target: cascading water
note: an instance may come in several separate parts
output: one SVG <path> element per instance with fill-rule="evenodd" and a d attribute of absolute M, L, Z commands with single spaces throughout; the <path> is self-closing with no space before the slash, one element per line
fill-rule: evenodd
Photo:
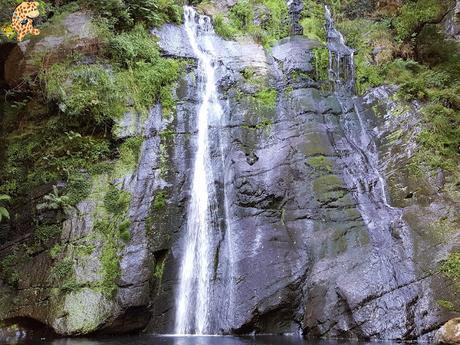
<path fill-rule="evenodd" d="M 355 79 L 354 50 L 346 45 L 342 34 L 335 28 L 330 9 L 325 5 L 325 11 L 327 35 L 327 43 L 329 51 L 329 77 L 334 86 L 334 92 L 341 106 L 343 115 L 340 119 L 340 124 L 343 129 L 344 137 L 341 149 L 349 152 L 341 155 L 345 181 L 353 189 L 361 215 L 368 227 L 370 238 L 375 244 L 375 260 L 380 261 L 382 267 L 389 267 L 391 262 L 401 255 L 412 257 L 412 246 L 405 223 L 401 220 L 402 214 L 401 210 L 391 206 L 387 198 L 385 181 L 379 168 L 379 160 L 377 146 L 368 131 L 360 109 L 361 104 L 359 99 L 355 94 Z M 400 227 L 404 254 L 396 254 L 396 250 L 392 246 L 391 228 Z M 388 286 L 398 286 L 406 283 L 408 275 L 400 274 L 395 270 L 392 282 L 388 281 Z M 413 267 L 405 267 L 400 271 L 413 272 Z M 333 128 L 333 123 L 327 124 Z"/>
<path fill-rule="evenodd" d="M 371 193 L 374 197 L 374 201 L 382 203 L 387 209 L 393 209 L 388 202 L 385 189 L 385 181 L 378 168 L 378 157 L 376 144 L 367 131 L 354 95 L 355 83 L 354 50 L 347 46 L 342 34 L 335 27 L 329 7 L 325 5 L 325 10 L 329 56 L 329 76 L 335 87 L 335 92 L 344 112 L 345 116 L 354 115 L 358 121 L 358 128 L 353 128 L 352 124 L 356 122 L 346 118 L 344 122 L 344 127 L 346 134 L 346 138 L 349 143 L 358 153 L 358 160 L 364 173 L 357 184 L 357 189 L 359 194 L 366 194 Z M 346 111 L 348 110 L 354 110 L 354 112 Z M 352 172 L 356 175 L 356 171 Z"/>
<path fill-rule="evenodd" d="M 211 299 L 214 294 L 213 279 L 215 272 L 214 262 L 217 251 L 217 245 L 219 233 L 215 218 L 217 206 L 216 190 L 214 185 L 213 166 L 210 161 L 209 126 L 211 121 L 220 119 L 223 112 L 219 103 L 216 82 L 214 62 L 212 58 L 212 38 L 214 34 L 210 18 L 196 13 L 193 8 L 185 6 L 185 30 L 192 50 L 198 60 L 198 70 L 200 97 L 200 102 L 196 120 L 197 124 L 197 133 L 196 146 L 191 187 L 191 197 L 187 214 L 187 228 L 185 237 L 183 241 L 183 253 L 179 275 L 179 284 L 177 293 L 175 330 L 176 334 L 205 334 L 212 333 L 216 328 L 215 322 L 218 318 L 213 316 L 213 310 L 218 310 L 217 302 Z"/>

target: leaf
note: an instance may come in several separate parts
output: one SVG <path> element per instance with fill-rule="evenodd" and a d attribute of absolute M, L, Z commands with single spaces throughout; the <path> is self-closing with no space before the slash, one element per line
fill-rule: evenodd
<path fill-rule="evenodd" d="M 7 195 L 1 194 L 0 195 L 0 201 L 10 201 L 11 199 L 11 197 Z"/>
<path fill-rule="evenodd" d="M 0 222 L 3 218 L 10 219 L 10 217 L 9 213 L 5 208 L 1 207 L 0 208 Z"/>

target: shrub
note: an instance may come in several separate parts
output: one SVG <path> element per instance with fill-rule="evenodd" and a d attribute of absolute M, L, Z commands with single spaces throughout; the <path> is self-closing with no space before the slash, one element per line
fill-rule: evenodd
<path fill-rule="evenodd" d="M 122 33 L 118 35 L 113 35 L 109 40 L 109 53 L 114 61 L 124 65 L 128 67 L 133 65 L 135 62 L 144 61 L 142 62 L 154 63 L 158 60 L 160 55 L 153 35 L 150 34 L 142 25 L 137 24 L 132 31 Z"/>
<path fill-rule="evenodd" d="M 83 123 L 87 122 L 89 117 L 96 124 L 109 123 L 114 119 L 120 118 L 123 114 L 125 107 L 125 97 L 122 92 L 119 82 L 111 71 L 101 65 L 76 65 L 70 62 L 53 64 L 48 70 L 44 70 L 41 75 L 41 79 L 44 83 L 44 90 L 45 96 L 48 101 L 57 103 L 60 111 L 67 116 Z"/>
<path fill-rule="evenodd" d="M 275 41 L 285 37 L 289 34 L 288 8 L 284 1 L 268 0 L 239 0 L 230 10 L 226 15 L 220 14 L 214 17 L 214 24 L 216 33 L 227 39 L 247 34 L 251 36 L 258 42 L 268 47 Z M 258 18 L 258 26 L 254 22 L 254 16 L 256 12 L 256 6 L 266 9 L 266 13 L 262 13 L 260 18 Z"/>

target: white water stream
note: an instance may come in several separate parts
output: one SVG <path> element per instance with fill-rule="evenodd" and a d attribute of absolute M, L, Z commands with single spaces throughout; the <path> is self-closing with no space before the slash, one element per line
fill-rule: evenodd
<path fill-rule="evenodd" d="M 209 140 L 209 125 L 212 119 L 219 119 L 222 115 L 222 109 L 219 103 L 216 83 L 214 63 L 212 59 L 212 42 L 209 35 L 214 31 L 209 17 L 197 14 L 193 8 L 186 6 L 184 10 L 185 14 L 185 28 L 189 42 L 194 54 L 198 60 L 198 69 L 200 100 L 197 118 L 197 133 L 196 146 L 191 187 L 191 197 L 187 214 L 187 231 L 183 243 L 183 251 L 179 275 L 179 285 L 177 293 L 175 330 L 175 334 L 206 334 L 210 332 L 211 322 L 211 311 L 212 279 L 214 267 L 214 253 L 213 240 L 216 233 L 213 228 L 211 205 L 216 204 L 214 181 L 210 159 Z"/>

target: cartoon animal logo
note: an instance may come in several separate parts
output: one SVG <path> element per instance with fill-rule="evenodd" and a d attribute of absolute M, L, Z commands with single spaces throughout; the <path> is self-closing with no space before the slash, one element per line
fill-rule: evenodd
<path fill-rule="evenodd" d="M 24 2 L 17 6 L 13 14 L 12 21 L 12 26 L 17 34 L 17 41 L 21 42 L 28 33 L 35 35 L 39 35 L 41 31 L 33 27 L 33 18 L 37 18 L 40 14 L 39 11 L 39 2 Z"/>

